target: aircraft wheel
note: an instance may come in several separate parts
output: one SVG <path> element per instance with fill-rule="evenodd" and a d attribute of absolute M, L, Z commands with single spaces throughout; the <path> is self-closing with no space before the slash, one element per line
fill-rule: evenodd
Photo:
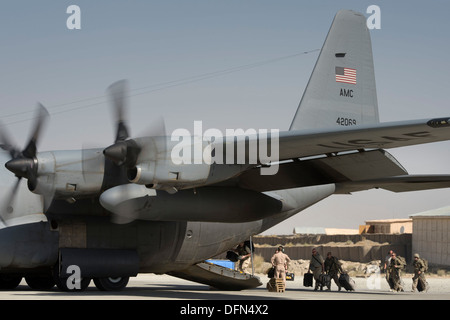
<path fill-rule="evenodd" d="M 102 291 L 118 291 L 123 289 L 127 286 L 129 279 L 129 277 L 109 277 L 105 278 L 94 278 L 94 282 L 97 288 Z"/>
<path fill-rule="evenodd" d="M 8 290 L 15 289 L 20 283 L 22 279 L 22 277 L 21 276 L 5 274 L 0 274 L 0 289 L 3 290 Z"/>
<path fill-rule="evenodd" d="M 31 289 L 38 290 L 48 290 L 52 289 L 55 285 L 55 282 L 52 276 L 41 276 L 34 275 L 30 276 L 26 276 L 25 278 L 26 282 Z"/>
<path fill-rule="evenodd" d="M 67 282 L 69 278 L 70 277 L 61 277 L 59 273 L 59 265 L 57 264 L 56 263 L 52 269 L 52 273 L 53 279 L 55 283 L 59 290 L 67 292 L 78 292 L 86 290 L 86 289 L 89 285 L 91 281 L 91 278 L 81 278 L 80 285 L 80 289 L 72 289 L 67 286 Z"/>
<path fill-rule="evenodd" d="M 80 289 L 75 289 L 77 288 L 72 289 L 67 286 L 67 282 L 68 278 L 61 277 L 57 276 L 54 277 L 54 278 L 56 286 L 62 291 L 69 292 L 73 291 L 74 292 L 78 292 L 86 290 L 86 289 L 89 285 L 91 281 L 91 279 L 89 278 L 81 278 L 80 287 Z"/>

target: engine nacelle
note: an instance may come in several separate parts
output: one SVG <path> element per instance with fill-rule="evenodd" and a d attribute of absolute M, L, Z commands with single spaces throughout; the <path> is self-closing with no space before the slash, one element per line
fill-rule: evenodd
<path fill-rule="evenodd" d="M 145 166 L 140 165 L 136 166 L 133 168 L 127 170 L 127 177 L 130 183 L 144 184 L 146 185 L 155 183 L 154 182 L 155 176 L 155 165 L 154 161 L 149 163 L 143 165 Z"/>
<path fill-rule="evenodd" d="M 165 189 L 172 188 L 181 189 L 194 187 L 204 185 L 210 175 L 211 165 L 205 164 L 174 165 L 170 160 L 167 161 L 150 161 L 142 163 L 127 171 L 127 175 L 130 182 L 148 186 L 157 189 Z"/>
<path fill-rule="evenodd" d="M 55 151 L 49 152 L 41 152 L 36 157 L 38 165 L 36 182 L 33 185 L 29 184 L 29 189 L 34 193 L 44 195 L 51 195 L 55 198 L 64 198 L 68 199 L 78 197 L 88 196 L 100 193 L 103 184 L 104 166 L 104 158 L 101 149 L 89 149 L 87 150 Z"/>

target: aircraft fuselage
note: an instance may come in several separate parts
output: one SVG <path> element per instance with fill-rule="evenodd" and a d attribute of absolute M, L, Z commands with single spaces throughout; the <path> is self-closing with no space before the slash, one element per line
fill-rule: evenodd
<path fill-rule="evenodd" d="M 138 272 L 164 273 L 183 269 L 229 250 L 252 235 L 258 234 L 301 210 L 326 197 L 335 191 L 334 185 L 328 185 L 277 191 L 263 193 L 232 187 L 204 187 L 193 190 L 182 190 L 174 194 L 158 190 L 158 195 L 137 220 L 126 224 L 116 224 L 111 221 L 111 214 L 99 204 L 98 198 L 80 199 L 74 203 L 63 200 L 56 201 L 43 215 L 43 198 L 28 191 L 25 181 L 21 181 L 16 198 L 10 205 L 10 212 L 3 215 L 8 225 L 0 230 L 0 267 L 2 273 L 16 273 L 25 274 L 53 267 L 61 257 L 62 249 L 80 249 L 93 252 L 97 250 L 131 250 L 136 252 L 139 259 Z M 0 177 L 2 193 L 6 195 L 15 178 L 0 163 Z M 238 222 L 214 222 L 215 216 L 222 216 L 227 213 Z M 194 221 L 197 213 L 201 216 L 211 216 L 211 222 Z M 7 153 L 0 153 L 2 163 L 8 160 Z M 245 211 L 246 221 L 241 221 Z M 8 200 L 4 197 L 3 204 Z"/>

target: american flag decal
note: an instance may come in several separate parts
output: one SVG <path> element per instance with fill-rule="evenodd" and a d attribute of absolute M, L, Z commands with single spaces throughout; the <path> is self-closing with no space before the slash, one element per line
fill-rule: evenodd
<path fill-rule="evenodd" d="M 339 82 L 351 84 L 356 84 L 356 69 L 347 68 L 343 67 L 335 67 L 335 72 L 336 82 Z"/>

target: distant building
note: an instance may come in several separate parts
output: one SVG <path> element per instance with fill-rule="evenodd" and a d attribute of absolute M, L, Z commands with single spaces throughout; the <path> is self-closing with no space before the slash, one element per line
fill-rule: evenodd
<path fill-rule="evenodd" d="M 418 252 L 420 256 L 428 260 L 429 264 L 445 266 L 450 266 L 450 206 L 411 215 L 413 222 L 412 248 L 413 254 Z"/>
<path fill-rule="evenodd" d="M 387 219 L 385 220 L 370 220 L 366 221 L 366 225 L 360 227 L 359 233 L 368 233 L 389 234 L 402 234 L 407 233 L 411 234 L 413 231 L 413 219 Z"/>

